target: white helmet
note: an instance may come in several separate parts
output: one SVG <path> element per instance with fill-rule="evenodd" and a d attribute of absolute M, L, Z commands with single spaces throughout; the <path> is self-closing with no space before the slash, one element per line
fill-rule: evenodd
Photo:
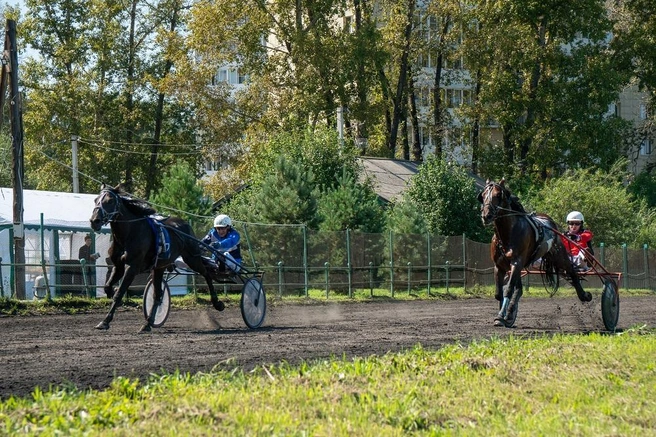
<path fill-rule="evenodd" d="M 584 217 L 582 213 L 578 211 L 572 211 L 567 215 L 566 222 L 575 221 L 584 222 Z"/>
<path fill-rule="evenodd" d="M 214 227 L 229 227 L 233 224 L 229 216 L 224 214 L 219 214 L 214 220 Z"/>

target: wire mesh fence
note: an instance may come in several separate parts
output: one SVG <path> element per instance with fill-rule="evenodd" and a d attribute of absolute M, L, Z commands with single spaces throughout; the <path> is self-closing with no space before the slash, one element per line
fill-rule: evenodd
<path fill-rule="evenodd" d="M 263 272 L 263 284 L 268 293 L 281 297 L 308 295 L 310 290 L 321 290 L 328 297 L 337 294 L 352 296 L 356 292 L 394 297 L 397 293 L 425 293 L 457 287 L 467 290 L 493 285 L 493 270 L 489 244 L 472 241 L 464 236 L 449 236 L 387 233 L 377 234 L 350 231 L 336 232 L 317 232 L 300 225 L 293 226 L 235 223 L 242 237 L 243 264 Z M 25 229 L 25 283 L 26 299 L 38 298 L 48 294 L 53 297 L 68 295 L 104 297 L 103 286 L 112 268 L 107 252 L 110 245 L 109 229 L 96 233 L 85 230 L 51 226 L 43 228 L 37 226 Z M 655 290 L 656 282 L 652 266 L 656 260 L 656 252 L 648 248 L 606 247 L 602 244 L 595 249 L 596 257 L 608 271 L 621 274 L 620 288 Z M 0 297 L 15 297 L 12 227 L 0 229 Z M 173 294 L 187 294 L 204 282 L 181 274 L 168 284 Z M 87 264 L 79 259 L 79 248 L 83 246 L 86 234 L 92 236 L 91 251 L 101 255 L 95 263 Z M 134 281 L 130 293 L 136 295 L 142 293 L 149 274 L 145 272 Z M 541 285 L 541 279 L 528 275 L 523 280 L 528 287 Z M 587 276 L 587 286 L 602 288 L 601 281 L 595 277 Z"/>

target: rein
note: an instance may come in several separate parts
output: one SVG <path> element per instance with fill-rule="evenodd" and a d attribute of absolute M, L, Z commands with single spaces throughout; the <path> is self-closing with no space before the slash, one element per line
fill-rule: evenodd
<path fill-rule="evenodd" d="M 120 210 L 121 196 L 116 193 L 106 189 L 101 191 L 101 193 L 96 203 L 96 209 L 98 209 L 100 213 L 102 226 L 108 223 L 129 223 L 147 219 L 147 217 L 138 217 L 133 219 L 123 220 L 119 220 L 116 218 L 121 216 Z M 114 210 L 110 212 L 105 209 L 103 205 L 103 200 L 107 194 L 115 197 L 116 203 Z"/>

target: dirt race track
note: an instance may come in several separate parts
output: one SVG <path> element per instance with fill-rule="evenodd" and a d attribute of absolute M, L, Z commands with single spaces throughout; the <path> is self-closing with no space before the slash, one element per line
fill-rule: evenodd
<path fill-rule="evenodd" d="M 109 331 L 99 331 L 93 328 L 104 317 L 104 313 L 38 316 L 0 316 L 0 398 L 5 399 L 11 395 L 24 396 L 30 394 L 35 386 L 47 388 L 51 384 L 73 383 L 80 388 L 105 388 L 117 374 L 145 380 L 149 374 L 179 370 L 192 373 L 211 371 L 216 365 L 234 359 L 227 366 L 239 365 L 248 370 L 257 365 L 276 363 L 286 360 L 291 363 L 331 356 L 365 356 L 410 348 L 419 343 L 426 348 L 438 348 L 445 344 L 495 336 L 565 333 L 581 334 L 604 331 L 598 296 L 590 303 L 582 304 L 574 297 L 543 299 L 526 297 L 522 300 L 516 327 L 511 329 L 494 327 L 492 323 L 497 303 L 490 299 L 475 299 L 444 301 L 386 301 L 366 303 L 331 303 L 311 305 L 269 305 L 263 328 L 250 331 L 243 322 L 238 306 L 230 304 L 222 314 L 210 308 L 172 311 L 164 326 L 145 334 L 137 333 L 143 321 L 141 310 L 135 307 L 119 310 Z M 640 325 L 656 328 L 656 295 L 647 297 L 622 297 L 618 331 Z"/>

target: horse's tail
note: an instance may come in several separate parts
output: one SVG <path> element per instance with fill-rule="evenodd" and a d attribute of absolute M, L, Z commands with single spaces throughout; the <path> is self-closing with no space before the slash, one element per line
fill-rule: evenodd
<path fill-rule="evenodd" d="M 558 269 L 553 262 L 548 256 L 542 259 L 542 264 L 541 268 L 544 273 L 543 277 L 545 281 L 545 285 L 551 289 L 554 289 L 558 287 L 557 279 L 558 273 Z"/>

